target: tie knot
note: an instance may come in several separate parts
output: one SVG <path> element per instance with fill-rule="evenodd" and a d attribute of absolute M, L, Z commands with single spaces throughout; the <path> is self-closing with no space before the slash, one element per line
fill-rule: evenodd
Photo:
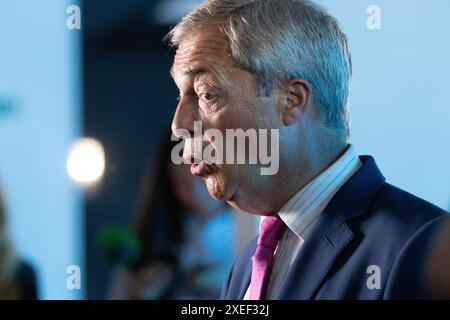
<path fill-rule="evenodd" d="M 265 217 L 260 227 L 260 231 L 258 239 L 258 245 L 262 245 L 270 248 L 275 251 L 275 249 L 284 229 L 285 225 L 281 218 L 277 215 L 269 216 Z"/>

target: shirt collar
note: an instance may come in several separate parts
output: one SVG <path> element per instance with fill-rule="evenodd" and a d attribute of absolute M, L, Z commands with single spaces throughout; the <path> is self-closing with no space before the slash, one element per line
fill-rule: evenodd
<path fill-rule="evenodd" d="M 287 226 L 290 229 L 300 238 L 304 238 L 304 232 L 315 220 L 325 208 L 328 203 L 343 184 L 360 168 L 362 164 L 355 152 L 354 147 L 351 144 L 342 156 L 294 195 L 280 210 L 278 214 Z"/>

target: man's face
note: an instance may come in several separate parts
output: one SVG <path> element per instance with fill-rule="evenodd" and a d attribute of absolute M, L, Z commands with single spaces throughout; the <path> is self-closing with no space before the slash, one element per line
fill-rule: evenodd
<path fill-rule="evenodd" d="M 274 95 L 267 97 L 260 97 L 256 95 L 257 82 L 252 74 L 236 66 L 231 58 L 228 39 L 217 29 L 210 28 L 190 35 L 181 42 L 176 53 L 171 73 L 180 93 L 179 101 L 172 125 L 173 132 L 177 135 L 177 129 L 185 129 L 194 132 L 194 121 L 201 121 L 203 131 L 213 128 L 220 130 L 224 138 L 226 129 L 277 129 L 279 124 L 279 116 L 276 109 L 276 99 Z M 245 210 L 246 203 L 257 195 L 262 183 L 267 183 L 269 177 L 260 175 L 260 165 L 256 164 L 251 165 L 247 164 L 193 164 L 191 168 L 192 173 L 201 176 L 205 182 L 209 192 L 214 198 L 227 201 L 232 205 Z M 192 137 L 186 140 L 184 155 L 191 162 L 194 154 Z M 207 143 L 215 146 L 215 141 L 206 137 Z"/>

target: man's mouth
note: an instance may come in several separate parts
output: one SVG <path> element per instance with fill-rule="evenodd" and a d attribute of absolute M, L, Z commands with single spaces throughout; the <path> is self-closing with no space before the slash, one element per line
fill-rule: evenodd
<path fill-rule="evenodd" d="M 207 164 L 205 160 L 202 160 L 198 163 L 192 163 L 191 166 L 191 173 L 196 176 L 199 176 L 204 177 L 212 173 L 212 169 L 210 165 Z"/>

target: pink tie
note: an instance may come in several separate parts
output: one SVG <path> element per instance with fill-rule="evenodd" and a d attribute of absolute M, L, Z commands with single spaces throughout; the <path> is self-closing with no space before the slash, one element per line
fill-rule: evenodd
<path fill-rule="evenodd" d="M 271 216 L 265 217 L 261 225 L 256 250 L 252 258 L 252 270 L 249 300 L 258 300 L 265 299 L 265 297 L 274 259 L 274 253 L 278 242 L 283 232 L 285 225 L 279 216 Z"/>

